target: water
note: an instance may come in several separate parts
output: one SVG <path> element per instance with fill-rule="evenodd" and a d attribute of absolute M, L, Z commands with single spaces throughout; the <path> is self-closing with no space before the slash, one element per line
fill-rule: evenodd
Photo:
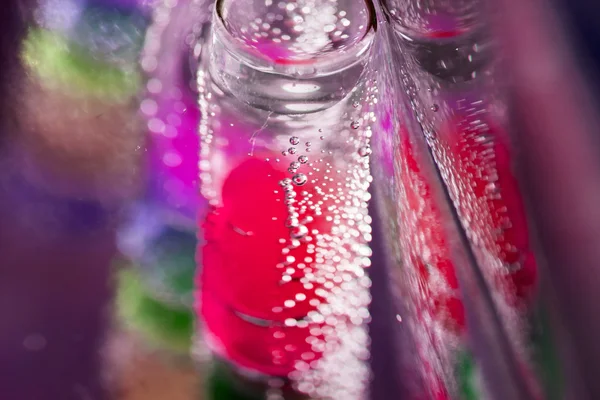
<path fill-rule="evenodd" d="M 368 337 L 367 330 L 370 281 L 365 271 L 370 264 L 370 230 L 368 214 L 369 158 L 358 150 L 368 145 L 370 134 L 370 106 L 375 86 L 365 72 L 373 33 L 370 5 L 358 1 L 306 1 L 290 2 L 247 2 L 247 9 L 227 1 L 218 2 L 209 46 L 202 56 L 198 79 L 202 119 L 200 124 L 202 192 L 213 208 L 204 221 L 205 243 L 201 250 L 205 269 L 198 280 L 202 286 L 201 299 L 206 338 L 213 352 L 243 372 L 265 382 L 269 376 L 288 380 L 297 391 L 314 398 L 364 399 L 368 378 Z M 256 31 L 267 23 L 271 33 L 280 32 L 281 41 Z M 308 38 L 321 37 L 323 41 L 310 42 Z"/>

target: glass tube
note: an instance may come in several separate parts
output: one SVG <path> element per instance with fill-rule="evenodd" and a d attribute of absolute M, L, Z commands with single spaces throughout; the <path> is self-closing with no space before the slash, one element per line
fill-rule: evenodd
<path fill-rule="evenodd" d="M 375 89 L 366 69 L 375 28 L 372 3 L 357 1 L 331 1 L 313 0 L 286 2 L 225 0 L 217 1 L 210 38 L 202 53 L 198 79 L 202 119 L 200 125 L 201 148 L 200 171 L 202 193 L 209 201 L 212 210 L 201 220 L 205 239 L 199 250 L 204 266 L 198 278 L 200 312 L 203 322 L 203 336 L 214 355 L 246 382 L 262 383 L 263 396 L 272 399 L 303 397 L 360 399 L 365 397 L 369 373 L 365 360 L 369 357 L 367 328 L 370 281 L 365 270 L 369 265 L 370 218 L 367 211 L 369 176 L 371 105 Z"/>

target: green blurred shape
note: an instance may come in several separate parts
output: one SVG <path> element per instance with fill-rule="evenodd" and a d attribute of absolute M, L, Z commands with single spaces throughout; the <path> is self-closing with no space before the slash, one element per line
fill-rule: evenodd
<path fill-rule="evenodd" d="M 169 305 L 154 299 L 143 284 L 138 271 L 129 268 L 119 271 L 118 276 L 117 301 L 117 311 L 120 318 L 132 329 L 142 334 L 152 345 L 180 353 L 189 353 L 192 343 L 195 326 L 195 318 L 192 310 L 186 307 Z"/>
<path fill-rule="evenodd" d="M 57 89 L 76 96 L 80 95 L 97 97 L 120 103 L 130 101 L 140 88 L 141 76 L 137 70 L 137 66 L 133 65 L 129 68 L 120 68 L 95 60 L 81 47 L 69 42 L 58 34 L 42 29 L 35 29 L 30 31 L 24 43 L 22 54 L 22 58 L 25 63 L 41 82 L 42 85 L 51 89 Z"/>

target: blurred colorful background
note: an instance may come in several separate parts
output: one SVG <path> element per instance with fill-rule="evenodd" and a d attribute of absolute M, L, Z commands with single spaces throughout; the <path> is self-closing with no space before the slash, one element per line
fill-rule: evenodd
<path fill-rule="evenodd" d="M 5 0 L 0 13 L 0 266 L 0 400 L 140 399 L 275 400 L 307 399 L 360 400 L 591 399 L 600 398 L 599 294 L 600 290 L 600 155 L 598 143 L 598 6 L 591 1 L 371 0 L 138 0 Z"/>

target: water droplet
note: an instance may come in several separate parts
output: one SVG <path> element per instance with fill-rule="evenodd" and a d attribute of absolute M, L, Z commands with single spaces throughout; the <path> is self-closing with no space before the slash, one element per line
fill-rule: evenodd
<path fill-rule="evenodd" d="M 290 178 L 286 178 L 282 180 L 279 183 L 280 186 L 283 187 L 284 187 L 291 184 L 292 182 Z"/>
<path fill-rule="evenodd" d="M 288 149 L 288 153 L 294 155 L 292 154 L 296 154 L 297 150 L 295 147 L 291 147 Z"/>
<path fill-rule="evenodd" d="M 351 126 L 352 129 L 358 129 L 360 126 L 360 122 L 356 121 L 352 121 L 350 126 Z"/>
<path fill-rule="evenodd" d="M 288 151 L 282 151 L 282 155 L 285 156 L 287 156 L 288 155 Z"/>
<path fill-rule="evenodd" d="M 361 157 L 365 157 L 370 155 L 372 152 L 371 147 L 368 145 L 361 147 L 358 152 Z"/>
<path fill-rule="evenodd" d="M 357 108 L 361 105 L 357 102 L 355 102 L 352 104 L 353 108 Z"/>
<path fill-rule="evenodd" d="M 324 140 L 324 136 L 320 136 L 320 140 Z"/>
<path fill-rule="evenodd" d="M 290 138 L 290 144 L 295 145 L 299 144 L 300 141 L 298 137 L 294 136 Z"/>
<path fill-rule="evenodd" d="M 291 237 L 294 239 L 300 239 L 304 237 L 308 234 L 309 230 L 308 229 L 305 225 L 298 225 L 291 230 Z"/>
<path fill-rule="evenodd" d="M 310 141 L 305 143 L 306 147 L 311 147 L 312 143 Z"/>
<path fill-rule="evenodd" d="M 430 108 L 433 112 L 437 112 L 439 110 L 439 106 L 437 104 L 433 104 Z"/>
<path fill-rule="evenodd" d="M 300 173 L 295 175 L 294 176 L 292 179 L 295 184 L 299 186 L 300 186 L 304 185 L 307 181 L 307 176 L 304 174 Z"/>
<path fill-rule="evenodd" d="M 298 157 L 298 161 L 302 164 L 306 164 L 308 161 L 308 157 L 304 155 Z"/>

